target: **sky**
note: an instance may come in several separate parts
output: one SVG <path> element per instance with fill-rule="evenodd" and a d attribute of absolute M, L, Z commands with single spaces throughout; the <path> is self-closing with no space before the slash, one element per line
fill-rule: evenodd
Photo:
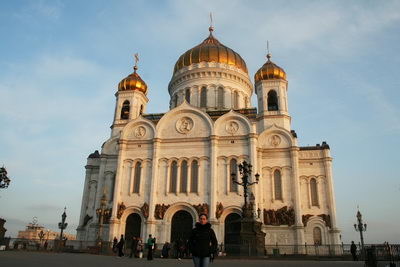
<path fill-rule="evenodd" d="M 338 220 L 343 242 L 358 241 L 359 237 L 353 226 L 358 205 L 368 226 L 365 236 L 366 243 L 400 243 L 400 176 L 398 171 L 400 142 L 400 55 L 398 51 L 400 40 L 400 1 L 236 1 L 177 0 L 173 1 L 40 1 L 0 1 L 0 165 L 5 165 L 12 181 L 8 189 L 0 189 L 0 217 L 6 219 L 7 236 L 15 237 L 36 216 L 40 225 L 56 230 L 64 207 L 67 207 L 68 233 L 76 234 L 83 190 L 86 157 L 109 139 L 118 82 L 132 72 L 134 53 L 140 53 L 139 73 L 149 87 L 147 113 L 160 113 L 168 111 L 169 97 L 167 89 L 176 60 L 187 50 L 198 44 L 208 36 L 209 12 L 213 12 L 214 36 L 225 45 L 239 53 L 246 62 L 252 81 L 256 71 L 265 63 L 266 45 L 268 39 L 273 62 L 285 69 L 289 83 L 289 111 L 292 117 L 292 129 L 297 131 L 299 144 L 305 146 L 327 141 L 331 148 Z M 251 104 L 257 105 L 254 96 Z"/>

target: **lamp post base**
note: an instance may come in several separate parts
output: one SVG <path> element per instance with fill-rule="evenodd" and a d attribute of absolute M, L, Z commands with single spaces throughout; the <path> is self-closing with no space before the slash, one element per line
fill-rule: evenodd
<path fill-rule="evenodd" d="M 262 226 L 261 222 L 255 220 L 252 212 L 246 209 L 243 212 L 244 217 L 239 219 L 236 223 L 240 224 L 240 231 L 238 235 L 234 234 L 230 236 L 227 236 L 227 241 L 230 241 L 226 245 L 225 249 L 228 254 L 232 255 L 245 256 L 265 256 L 265 233 L 261 230 Z"/>

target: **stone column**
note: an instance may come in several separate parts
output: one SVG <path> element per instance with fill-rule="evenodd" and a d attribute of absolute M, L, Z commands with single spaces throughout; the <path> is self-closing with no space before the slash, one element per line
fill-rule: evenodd
<path fill-rule="evenodd" d="M 114 184 L 115 182 L 114 189 L 114 196 L 112 208 L 112 213 L 109 226 L 110 231 L 109 232 L 109 240 L 112 240 L 114 236 L 115 236 L 119 237 L 120 235 L 119 231 L 120 221 L 117 217 L 117 212 L 118 208 L 119 200 L 121 196 L 120 192 L 120 188 L 122 183 L 123 175 L 124 172 L 123 165 L 127 143 L 126 141 L 121 140 L 117 143 L 119 144 L 118 158 L 115 179 Z"/>
<path fill-rule="evenodd" d="M 146 231 L 145 229 L 146 235 L 144 236 L 148 236 L 150 234 L 155 234 L 155 227 L 156 221 L 154 217 L 154 214 L 155 206 L 157 202 L 157 187 L 158 189 L 157 183 L 158 183 L 157 179 L 158 169 L 159 157 L 160 139 L 158 138 L 154 138 L 153 145 L 152 159 L 151 176 L 150 185 L 148 189 L 149 190 L 148 195 L 149 212 L 149 216 L 146 222 Z M 147 192 L 144 193 L 147 195 Z"/>
<path fill-rule="evenodd" d="M 249 137 L 249 154 L 250 164 L 253 166 L 252 171 L 253 169 L 250 179 L 251 183 L 255 181 L 255 173 L 259 173 L 259 169 L 257 159 L 257 153 L 256 144 L 257 146 L 256 139 L 256 134 L 250 132 Z M 254 184 L 254 185 L 250 187 L 250 192 L 254 193 L 255 201 L 254 211 L 255 213 L 259 202 L 256 201 L 260 198 L 258 198 L 258 187 L 260 187 L 260 185 L 258 184 Z"/>
<path fill-rule="evenodd" d="M 83 221 L 86 214 L 86 208 L 88 203 L 89 191 L 89 183 L 91 176 L 92 169 L 91 166 L 87 165 L 85 166 L 86 172 L 84 185 L 84 189 L 82 198 L 81 211 L 79 223 L 79 228 L 83 223 Z"/>
<path fill-rule="evenodd" d="M 293 186 L 294 203 L 295 217 L 295 225 L 294 227 L 296 231 L 296 245 L 303 245 L 305 241 L 304 234 L 304 226 L 302 222 L 301 201 L 300 187 L 299 174 L 299 147 L 294 147 L 290 149 L 291 159 L 292 170 Z M 301 250 L 297 253 L 304 253 Z"/>
<path fill-rule="evenodd" d="M 337 227 L 336 208 L 336 206 L 334 194 L 333 177 L 332 172 L 332 160 L 329 149 L 324 149 L 323 152 L 324 157 L 323 159 L 325 170 L 326 180 L 328 195 L 328 204 L 330 213 L 331 223 L 332 226 L 330 231 L 332 239 L 331 242 L 336 245 L 341 243 L 340 242 L 340 231 Z"/>
<path fill-rule="evenodd" d="M 100 161 L 100 166 L 99 170 L 98 183 L 95 200 L 95 211 L 100 205 L 100 200 L 103 194 L 104 185 L 105 179 L 105 170 L 107 162 L 107 158 L 101 156 Z"/>
<path fill-rule="evenodd" d="M 210 161 L 210 165 L 209 190 L 210 188 L 209 210 L 210 214 L 209 215 L 211 223 L 214 224 L 218 221 L 217 220 L 215 216 L 216 204 L 216 200 L 217 178 L 217 138 L 215 135 L 211 135 L 213 136 L 210 136 L 210 155 L 209 159 Z"/>

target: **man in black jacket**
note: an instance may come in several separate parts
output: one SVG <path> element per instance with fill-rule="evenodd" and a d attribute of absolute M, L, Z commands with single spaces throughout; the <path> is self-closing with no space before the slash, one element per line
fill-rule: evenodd
<path fill-rule="evenodd" d="M 195 267 L 206 267 L 209 265 L 210 259 L 216 252 L 218 244 L 215 233 L 211 227 L 211 223 L 208 223 L 208 218 L 206 214 L 200 214 L 199 219 L 200 222 L 196 223 L 195 227 L 192 231 L 188 244 L 189 244 L 189 248 L 193 256 L 193 260 Z"/>

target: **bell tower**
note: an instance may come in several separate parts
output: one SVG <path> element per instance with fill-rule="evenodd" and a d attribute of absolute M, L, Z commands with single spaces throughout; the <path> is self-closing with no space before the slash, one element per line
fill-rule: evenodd
<path fill-rule="evenodd" d="M 135 54 L 135 59 L 134 72 L 122 80 L 118 85 L 118 90 L 115 95 L 116 97 L 116 104 L 113 123 L 112 127 L 112 136 L 117 135 L 122 128 L 130 121 L 137 118 L 145 112 L 146 106 L 148 102 L 147 93 L 148 89 L 146 83 L 142 79 L 137 72 L 138 68 L 137 64 L 139 60 L 138 54 Z"/>
<path fill-rule="evenodd" d="M 286 79 L 286 74 L 284 70 L 271 61 L 272 54 L 268 53 L 267 56 L 267 62 L 255 73 L 255 91 L 257 95 L 258 109 L 258 115 L 257 113 L 259 131 L 261 132 L 265 129 L 274 124 L 287 130 L 290 131 L 291 118 L 288 112 L 288 101 L 287 97 L 288 83 Z"/>

